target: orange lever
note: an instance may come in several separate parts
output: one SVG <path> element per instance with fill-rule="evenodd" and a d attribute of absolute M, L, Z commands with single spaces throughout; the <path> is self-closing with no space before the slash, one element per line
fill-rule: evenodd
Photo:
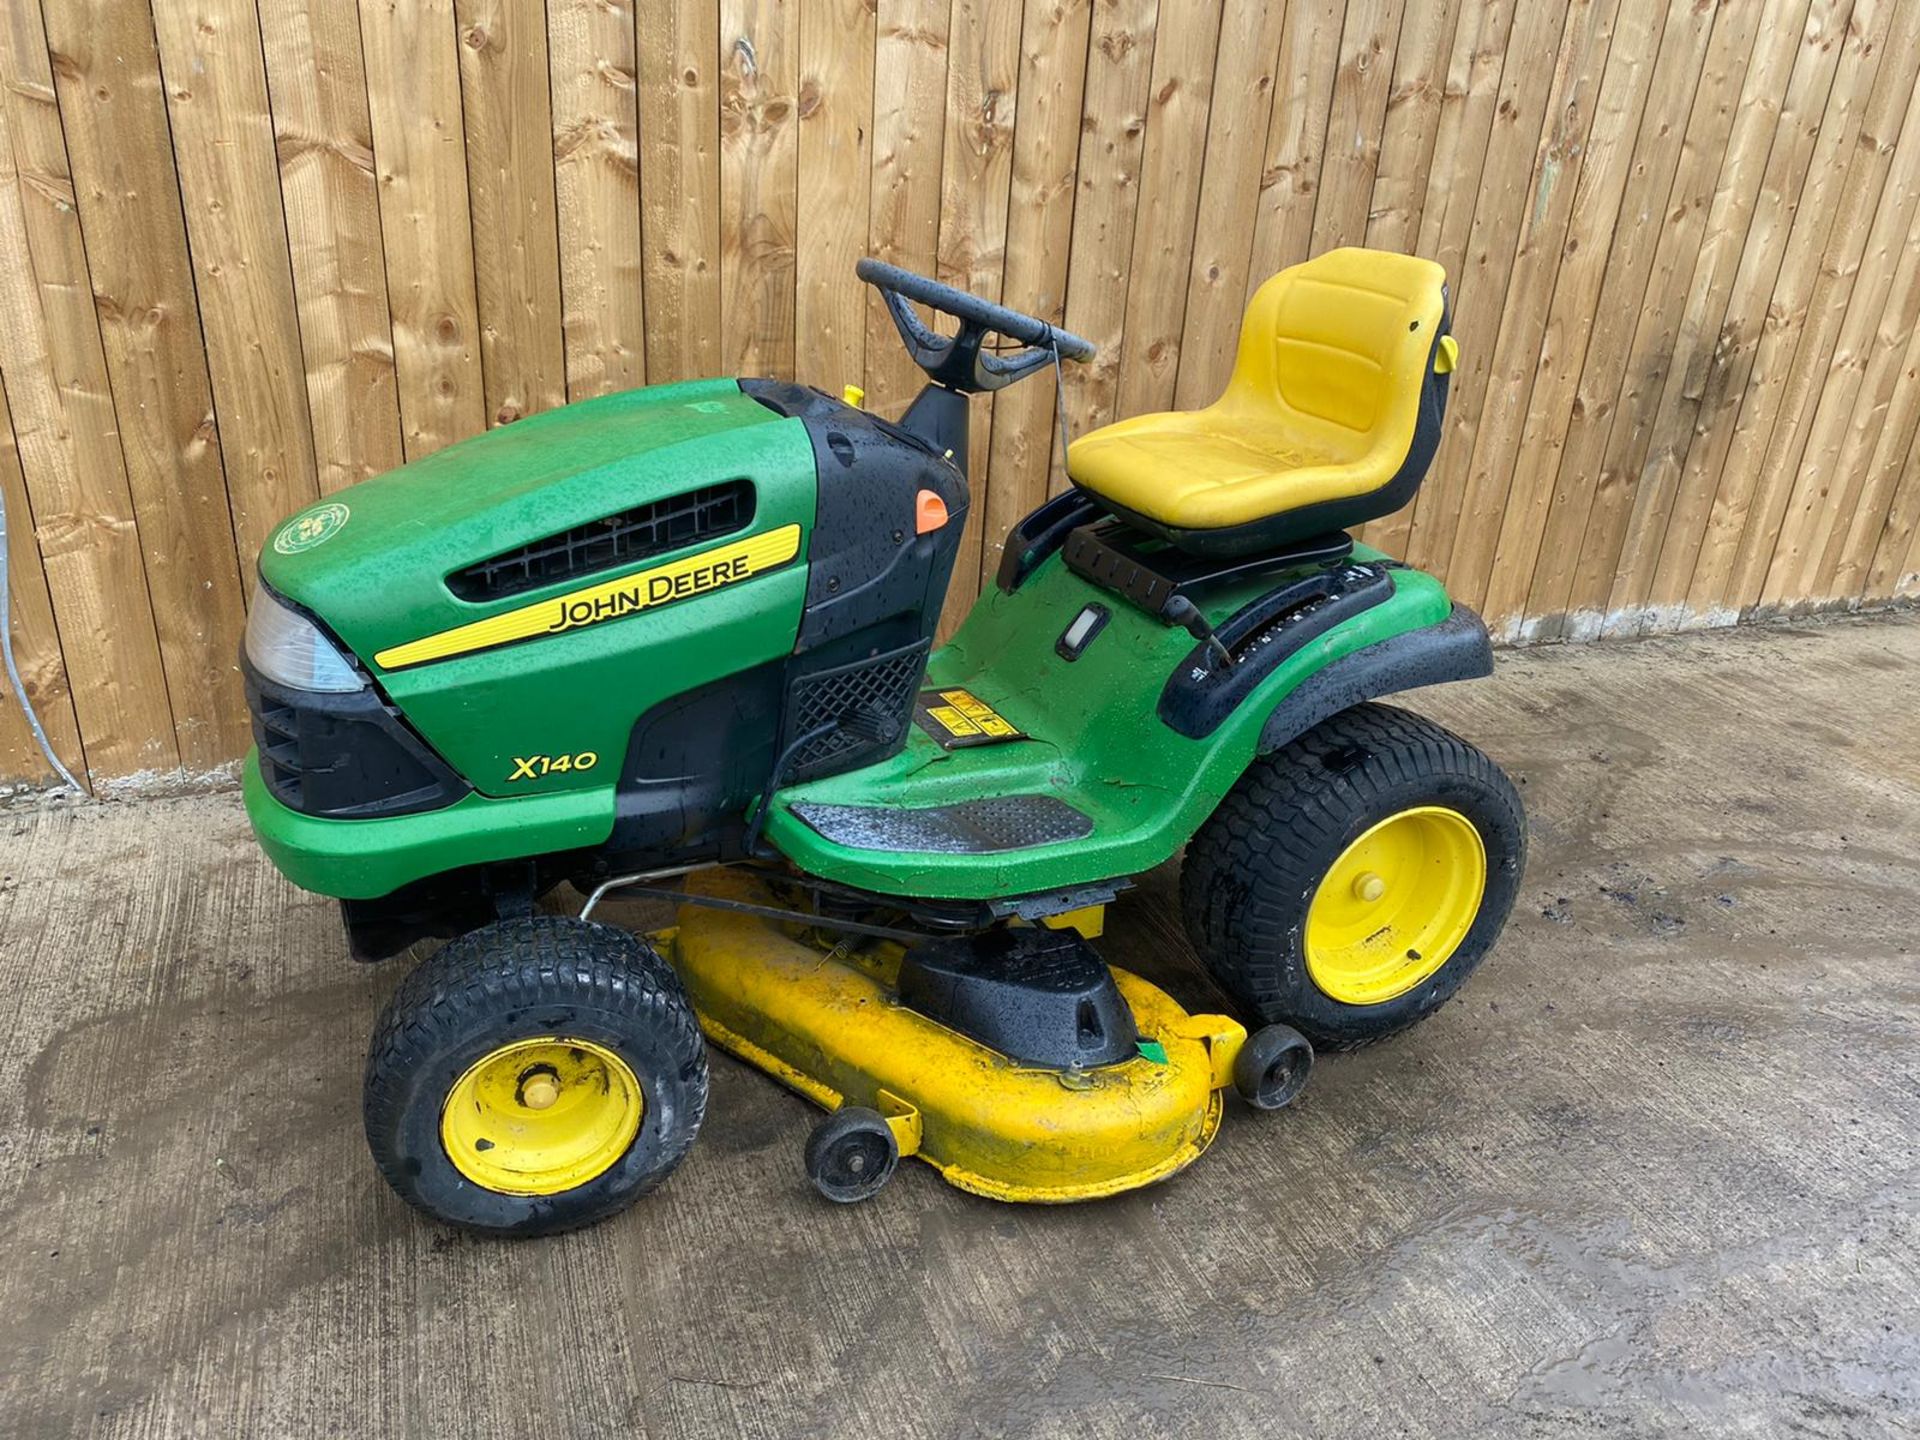
<path fill-rule="evenodd" d="M 948 522 L 949 512 L 944 501 L 937 493 L 927 489 L 920 489 L 916 497 L 916 534 L 923 535 L 943 527 Z"/>

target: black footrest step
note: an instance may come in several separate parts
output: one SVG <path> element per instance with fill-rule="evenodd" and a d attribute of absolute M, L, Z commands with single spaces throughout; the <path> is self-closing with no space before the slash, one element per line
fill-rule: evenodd
<path fill-rule="evenodd" d="M 1046 795 L 1014 795 L 922 808 L 841 805 L 801 801 L 791 805 L 791 812 L 831 842 L 851 848 L 905 853 L 984 854 L 1026 849 L 1088 837 L 1094 828 L 1091 818 L 1058 798 Z"/>

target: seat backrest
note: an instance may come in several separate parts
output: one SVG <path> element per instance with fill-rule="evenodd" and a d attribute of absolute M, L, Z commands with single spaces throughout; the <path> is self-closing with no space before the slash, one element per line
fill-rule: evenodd
<path fill-rule="evenodd" d="M 1345 247 L 1279 272 L 1259 288 L 1246 311 L 1234 373 L 1219 405 L 1256 424 L 1262 415 L 1284 420 L 1292 432 L 1318 440 L 1333 454 L 1353 456 L 1382 447 L 1405 452 L 1412 441 L 1423 392 L 1446 313 L 1445 271 L 1435 262 L 1388 252 Z"/>

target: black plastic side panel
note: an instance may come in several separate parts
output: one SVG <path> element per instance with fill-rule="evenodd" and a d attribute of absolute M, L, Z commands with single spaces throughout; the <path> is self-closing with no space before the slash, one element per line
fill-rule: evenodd
<path fill-rule="evenodd" d="M 606 849 L 643 858 L 639 863 L 673 863 L 725 854 L 743 832 L 742 813 L 764 787 L 775 759 L 774 744 L 785 694 L 787 662 L 783 660 L 755 667 L 660 702 L 640 718 L 632 731 L 616 795 L 616 818 Z"/>
<path fill-rule="evenodd" d="M 1158 706 L 1159 717 L 1176 732 L 1198 740 L 1212 734 L 1287 658 L 1347 620 L 1383 602 L 1394 593 L 1389 571 L 1380 564 L 1357 562 L 1337 566 L 1294 579 L 1241 608 L 1217 627 L 1216 635 L 1234 658 L 1231 666 L 1222 666 L 1203 643 L 1189 652 L 1166 682 Z"/>
<path fill-rule="evenodd" d="M 913 698 L 944 600 L 966 520 L 968 492 L 964 473 L 903 428 L 803 385 L 745 379 L 741 390 L 776 412 L 803 420 L 815 451 L 818 491 L 815 522 L 810 540 L 808 593 L 788 674 L 788 692 L 776 755 L 821 722 L 823 698 L 844 695 L 846 709 L 861 711 L 856 726 L 811 745 L 785 781 L 816 778 L 879 761 L 905 745 Z M 926 534 L 916 534 L 917 495 L 924 489 L 938 496 L 947 509 L 947 522 Z"/>
<path fill-rule="evenodd" d="M 930 635 L 942 604 L 965 521 L 969 498 L 964 474 L 898 427 L 809 387 L 764 380 L 742 380 L 741 390 L 779 413 L 803 420 L 816 453 L 818 500 L 809 553 L 810 573 L 806 607 L 796 648 L 803 651 L 906 612 L 925 617 L 925 633 Z M 926 535 L 915 535 L 915 498 L 923 488 L 940 496 L 950 516 L 946 525 Z"/>
<path fill-rule="evenodd" d="M 1271 754 L 1332 715 L 1361 702 L 1428 685 L 1487 677 L 1493 669 L 1491 644 L 1484 624 L 1472 609 L 1456 604 L 1449 618 L 1436 625 L 1400 635 L 1359 650 L 1310 677 L 1278 704 L 1264 725 L 1257 751 Z"/>

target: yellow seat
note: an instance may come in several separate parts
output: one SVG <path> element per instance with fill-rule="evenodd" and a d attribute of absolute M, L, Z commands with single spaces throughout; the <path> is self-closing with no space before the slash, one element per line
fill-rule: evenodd
<path fill-rule="evenodd" d="M 1446 334 L 1445 271 L 1433 262 L 1397 254 L 1347 247 L 1277 273 L 1259 288 L 1246 311 L 1233 375 L 1221 399 L 1201 410 L 1142 415 L 1088 433 L 1069 447 L 1069 476 L 1128 517 L 1192 550 L 1224 553 L 1283 543 L 1389 513 L 1410 500 L 1437 447 L 1455 344 Z"/>

